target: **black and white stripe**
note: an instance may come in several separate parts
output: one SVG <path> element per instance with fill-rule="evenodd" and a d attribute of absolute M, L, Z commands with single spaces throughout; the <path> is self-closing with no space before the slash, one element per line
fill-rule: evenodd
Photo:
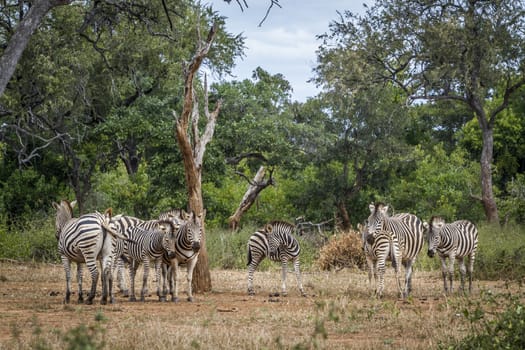
<path fill-rule="evenodd" d="M 469 283 L 469 292 L 472 292 L 472 279 L 474 263 L 478 242 L 478 231 L 475 225 L 469 221 L 465 220 L 457 221 L 447 224 L 443 218 L 435 216 L 430 219 L 428 238 L 428 256 L 433 257 L 437 251 L 441 260 L 443 281 L 445 292 L 453 292 L 454 261 L 458 260 L 461 279 L 461 289 L 464 290 L 465 277 L 468 271 Z M 469 260 L 468 269 L 464 260 L 467 256 Z M 450 259 L 448 269 L 446 262 L 447 257 Z M 449 281 L 450 287 L 447 286 L 447 274 Z"/>
<path fill-rule="evenodd" d="M 140 264 L 143 263 L 143 282 L 141 291 L 140 300 L 144 302 L 148 291 L 147 285 L 148 281 L 150 263 L 153 262 L 155 266 L 157 289 L 157 295 L 161 301 L 166 299 L 161 288 L 161 282 L 160 273 L 163 254 L 168 254 L 168 256 L 173 257 L 175 253 L 175 245 L 177 228 L 171 220 L 163 221 L 158 220 L 153 228 L 146 228 L 141 224 L 127 228 L 127 236 L 129 240 L 124 254 L 130 259 L 130 292 L 129 301 L 136 301 L 135 292 L 135 280 L 136 272 Z"/>
<path fill-rule="evenodd" d="M 405 268 L 405 275 L 404 296 L 407 297 L 412 289 L 411 283 L 412 273 L 412 266 L 423 246 L 424 242 L 424 226 L 422 221 L 416 216 L 412 214 L 404 213 L 391 216 L 388 215 L 388 206 L 381 203 L 374 204 L 370 204 L 369 207 L 371 213 L 367 221 L 368 234 L 375 235 L 376 232 L 385 231 L 395 233 L 399 242 L 402 256 L 402 263 Z"/>
<path fill-rule="evenodd" d="M 368 277 L 370 286 L 372 286 L 372 276 L 374 279 L 376 287 L 375 292 L 378 297 L 381 297 L 384 289 L 384 276 L 386 268 L 386 261 L 390 260 L 395 271 L 395 275 L 399 293 L 401 297 L 403 293 L 399 276 L 399 271 L 402 259 L 399 243 L 397 237 L 394 233 L 381 230 L 372 235 L 368 233 L 367 228 L 358 224 L 358 228 L 362 234 L 363 248 L 367 262 L 368 268 Z"/>
<path fill-rule="evenodd" d="M 114 302 L 112 290 L 112 266 L 114 258 L 117 237 L 124 238 L 117 232 L 116 227 L 111 224 L 111 210 L 107 210 L 104 215 L 97 212 L 83 215 L 78 218 L 72 218 L 72 212 L 75 202 L 62 201 L 58 204 L 53 202 L 53 207 L 57 210 L 56 217 L 56 235 L 58 242 L 58 250 L 66 273 L 66 288 L 65 303 L 69 303 L 71 292 L 71 262 L 77 263 L 77 277 L 79 292 L 78 302 L 83 303 L 82 278 L 82 263 L 86 264 L 91 276 L 92 282 L 86 303 L 91 305 L 95 296 L 99 272 L 97 265 L 97 259 L 101 259 L 102 271 L 102 293 L 101 304 L 106 304 L 109 295 L 110 303 Z"/>
<path fill-rule="evenodd" d="M 282 294 L 287 295 L 286 285 L 287 262 L 292 261 L 294 266 L 298 287 L 302 295 L 306 297 L 302 284 L 302 280 L 299 263 L 300 246 L 293 234 L 295 230 L 295 226 L 286 222 L 278 221 L 272 221 L 254 233 L 250 238 L 248 244 L 248 294 L 252 295 L 256 294 L 253 288 L 253 276 L 256 269 L 262 260 L 266 257 L 273 261 L 281 262 L 282 266 Z"/>
<path fill-rule="evenodd" d="M 202 222 L 204 214 L 197 215 L 193 212 L 186 215 L 182 215 L 177 219 L 172 217 L 171 221 L 176 223 L 178 226 L 176 233 L 176 239 L 174 255 L 171 256 L 164 254 L 163 259 L 165 265 L 170 267 L 162 273 L 167 275 L 169 283 L 169 292 L 174 302 L 178 302 L 178 292 L 179 266 L 186 265 L 187 275 L 187 287 L 188 301 L 193 301 L 192 284 L 193 272 L 197 262 L 201 246 L 202 232 Z"/>

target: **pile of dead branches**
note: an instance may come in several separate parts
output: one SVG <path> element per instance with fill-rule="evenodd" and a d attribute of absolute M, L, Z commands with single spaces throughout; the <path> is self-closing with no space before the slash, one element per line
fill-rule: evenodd
<path fill-rule="evenodd" d="M 351 230 L 333 236 L 320 250 L 320 256 L 317 262 L 318 266 L 323 270 L 340 270 L 344 268 L 363 268 L 366 264 L 366 260 L 363 251 L 363 246 L 360 233 L 356 231 Z"/>

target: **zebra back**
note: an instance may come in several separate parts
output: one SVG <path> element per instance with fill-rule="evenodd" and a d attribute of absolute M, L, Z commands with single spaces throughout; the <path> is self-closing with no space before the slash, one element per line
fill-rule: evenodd
<path fill-rule="evenodd" d="M 476 252 L 478 243 L 478 232 L 476 226 L 471 222 L 467 220 L 461 220 L 450 223 L 447 224 L 443 218 L 438 216 L 433 216 L 430 220 L 429 224 L 428 243 L 429 247 L 428 250 L 430 257 L 437 251 L 441 254 L 447 256 L 453 253 L 457 257 L 464 257 Z"/>
<path fill-rule="evenodd" d="M 369 207 L 371 213 L 369 217 L 367 226 L 369 234 L 375 235 L 377 232 L 382 230 L 395 233 L 399 242 L 400 248 L 404 259 L 410 260 L 414 259 L 421 250 L 424 242 L 424 226 L 422 221 L 415 215 L 407 213 L 398 214 L 393 216 L 388 216 L 388 206 L 381 203 L 371 204 Z"/>

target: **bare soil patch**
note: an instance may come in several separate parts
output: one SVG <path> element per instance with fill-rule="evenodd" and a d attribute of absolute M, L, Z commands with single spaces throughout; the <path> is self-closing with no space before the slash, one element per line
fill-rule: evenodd
<path fill-rule="evenodd" d="M 117 303 L 103 306 L 98 295 L 94 305 L 76 304 L 77 294 L 72 295 L 72 304 L 64 305 L 65 276 L 61 265 L 37 264 L 23 264 L 0 262 L 0 349 L 31 348 L 41 343 L 59 349 L 64 347 L 64 336 L 81 325 L 92 327 L 108 349 L 185 349 L 189 348 L 212 349 L 320 348 L 325 349 L 423 349 L 436 348 L 440 342 L 465 337 L 471 329 L 462 312 L 468 303 L 477 300 L 483 292 L 495 293 L 520 292 L 517 286 L 500 281 L 475 281 L 475 292 L 468 298 L 459 293 L 447 297 L 442 293 L 441 272 L 415 272 L 413 282 L 414 294 L 407 300 L 398 299 L 391 270 L 386 277 L 385 296 L 379 300 L 371 295 L 366 272 L 345 270 L 337 272 L 305 271 L 303 278 L 308 297 L 301 297 L 293 273 L 288 276 L 288 296 L 274 296 L 280 290 L 280 271 L 256 272 L 254 283 L 257 295 L 251 297 L 246 294 L 247 271 L 212 270 L 213 292 L 195 295 L 194 303 L 187 302 L 182 293 L 180 303 L 158 302 L 153 292 L 146 302 L 131 302 L 117 294 Z M 89 290 L 90 278 L 85 274 L 84 289 Z M 154 283 L 150 282 L 150 291 L 154 291 Z M 179 290 L 186 290 L 185 281 Z M 141 285 L 141 270 L 137 282 Z"/>

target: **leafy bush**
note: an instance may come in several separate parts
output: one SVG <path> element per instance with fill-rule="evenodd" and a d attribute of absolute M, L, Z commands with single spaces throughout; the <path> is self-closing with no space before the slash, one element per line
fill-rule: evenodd
<path fill-rule="evenodd" d="M 482 299 L 475 302 L 469 302 L 468 306 L 463 310 L 463 314 L 471 324 L 472 334 L 461 340 L 453 342 L 453 344 L 441 345 L 440 348 L 445 349 L 525 349 L 525 308 L 516 295 L 492 295 L 490 291 L 482 293 Z M 487 304 L 496 310 L 496 317 L 494 318 L 489 317 L 492 312 L 488 313 L 484 310 Z M 504 311 L 499 313 L 497 310 L 503 306 Z"/>
<path fill-rule="evenodd" d="M 59 261 L 57 246 L 57 242 L 54 233 L 54 228 L 53 223 L 49 220 L 39 219 L 19 225 L 16 229 L 9 231 L 5 228 L 0 227 L 0 257 L 3 258 L 18 260 L 29 260 L 43 262 L 54 262 Z"/>

